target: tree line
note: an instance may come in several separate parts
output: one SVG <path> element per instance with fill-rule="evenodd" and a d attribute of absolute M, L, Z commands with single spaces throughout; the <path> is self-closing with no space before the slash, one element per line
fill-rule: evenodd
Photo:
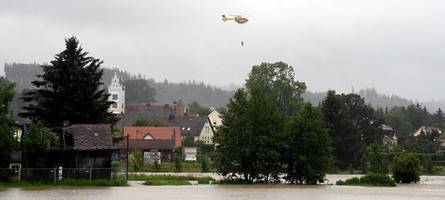
<path fill-rule="evenodd" d="M 306 183 L 310 184 L 323 182 L 326 172 L 361 170 L 363 172 L 370 171 L 379 173 L 387 173 L 389 169 L 389 160 L 382 155 L 396 155 L 401 152 L 428 153 L 435 153 L 440 149 L 439 132 L 426 133 L 417 137 L 413 136 L 414 131 L 421 126 L 436 127 L 443 131 L 445 119 L 440 109 L 434 114 L 430 114 L 425 107 L 418 104 L 391 108 L 375 108 L 366 102 L 364 98 L 358 94 L 338 94 L 334 91 L 328 91 L 325 97 L 317 107 L 303 100 L 302 96 L 306 89 L 305 83 L 294 80 L 294 72 L 292 67 L 282 62 L 275 63 L 263 63 L 259 65 L 253 66 L 244 87 L 237 90 L 227 105 L 227 109 L 223 114 L 223 125 L 216 134 L 214 139 L 217 144 L 217 168 L 224 175 L 242 180 L 246 182 L 278 182 L 283 178 L 289 183 Z M 399 139 L 399 143 L 394 146 L 388 145 L 384 147 L 383 140 L 385 136 L 383 125 L 388 125 L 393 127 Z"/>

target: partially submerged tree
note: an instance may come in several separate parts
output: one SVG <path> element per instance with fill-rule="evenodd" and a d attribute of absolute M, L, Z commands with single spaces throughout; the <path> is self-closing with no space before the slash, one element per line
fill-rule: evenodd
<path fill-rule="evenodd" d="M 420 179 L 421 166 L 419 160 L 414 153 L 401 153 L 394 157 L 393 164 L 393 169 L 392 171 L 394 180 L 398 183 L 407 183 L 418 182 Z"/>
<path fill-rule="evenodd" d="M 315 184 L 319 182 L 324 182 L 325 178 L 325 174 L 329 168 L 330 150 L 330 146 L 328 129 L 325 128 L 320 112 L 307 102 L 303 107 L 301 111 L 293 115 L 289 123 L 288 128 L 282 142 L 284 147 L 283 152 L 283 164 L 285 164 L 285 178 L 289 183 L 310 184 Z"/>
<path fill-rule="evenodd" d="M 366 145 L 370 144 L 375 141 L 380 141 L 383 137 L 381 127 L 381 122 L 377 120 L 372 107 L 365 104 L 364 99 L 355 94 L 336 94 L 335 91 L 329 91 L 325 99 L 322 103 L 321 108 L 325 122 L 330 130 L 332 145 L 336 166 L 343 170 L 357 168 L 361 165 L 360 161 L 366 151 Z"/>
<path fill-rule="evenodd" d="M 227 105 L 227 111 L 222 114 L 223 126 L 219 128 L 214 138 L 217 155 L 215 165 L 220 173 L 230 176 L 234 176 L 241 179 L 245 182 L 278 182 L 282 173 L 288 173 L 286 179 L 292 183 L 300 183 L 313 184 L 324 181 L 324 174 L 327 169 L 329 156 L 329 136 L 321 121 L 319 111 L 308 104 L 303 104 L 300 94 L 305 91 L 305 84 L 294 80 L 293 68 L 284 63 L 280 62 L 271 64 L 265 63 L 253 67 L 246 84 L 246 89 L 238 89 Z M 292 115 L 292 121 L 288 121 Z"/>

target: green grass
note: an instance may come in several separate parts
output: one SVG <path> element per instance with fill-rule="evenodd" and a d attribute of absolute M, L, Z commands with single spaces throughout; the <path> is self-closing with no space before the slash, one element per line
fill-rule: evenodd
<path fill-rule="evenodd" d="M 158 165 L 160 166 L 159 170 L 155 169 L 154 164 L 144 164 L 141 171 L 140 169 L 138 172 L 178 172 L 175 167 L 175 164 L 172 162 L 165 162 Z M 201 163 L 199 162 L 188 163 L 186 162 L 181 162 L 182 170 L 179 172 L 201 172 Z M 123 169 L 125 169 L 126 165 L 125 163 L 118 162 L 113 162 L 113 167 Z M 209 172 L 216 172 L 216 170 L 213 165 L 213 163 L 209 162 L 210 170 Z M 130 172 L 135 172 L 130 164 L 129 169 Z"/>
<path fill-rule="evenodd" d="M 130 174 L 129 176 L 129 180 L 141 181 L 145 181 L 144 184 L 147 185 L 190 185 L 190 181 L 196 181 L 200 184 L 208 184 L 213 183 L 216 181 L 211 177 L 207 177 L 209 176 L 203 177 L 183 176 L 161 175 L 138 175 Z"/>
<path fill-rule="evenodd" d="M 95 180 L 91 181 L 87 180 L 67 180 L 59 181 L 55 183 L 45 182 L 29 182 L 25 181 L 19 182 L 4 183 L 0 183 L 0 190 L 3 190 L 11 188 L 35 189 L 44 189 L 63 188 L 67 188 L 74 187 L 72 188 L 87 187 L 102 187 L 123 186 L 127 186 L 128 184 L 122 179 L 116 179 L 112 180 Z"/>
<path fill-rule="evenodd" d="M 344 181 L 342 180 L 337 181 L 335 185 L 340 185 L 359 186 L 368 186 L 389 187 L 395 187 L 396 185 L 395 181 L 389 176 L 385 174 L 369 174 L 359 178 L 355 177 L 351 178 Z"/>

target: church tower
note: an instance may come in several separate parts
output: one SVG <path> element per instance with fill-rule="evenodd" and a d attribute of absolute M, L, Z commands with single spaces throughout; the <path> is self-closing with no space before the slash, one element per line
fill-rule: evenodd
<path fill-rule="evenodd" d="M 113 102 L 110 107 L 109 111 L 115 114 L 124 114 L 125 108 L 125 89 L 123 85 L 122 86 L 121 81 L 118 77 L 117 73 L 115 71 L 115 73 L 108 88 L 109 100 L 109 101 Z"/>

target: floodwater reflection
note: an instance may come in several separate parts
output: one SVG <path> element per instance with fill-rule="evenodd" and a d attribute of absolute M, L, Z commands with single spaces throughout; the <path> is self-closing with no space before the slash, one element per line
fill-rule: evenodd
<path fill-rule="evenodd" d="M 422 177 L 423 184 L 402 185 L 394 188 L 374 187 L 336 186 L 329 185 L 309 186 L 279 185 L 251 185 L 247 186 L 231 185 L 208 185 L 186 186 L 148 186 L 136 185 L 128 187 L 117 187 L 86 189 L 66 189 L 44 190 L 31 190 L 11 189 L 0 192 L 0 200 L 35 200 L 39 199 L 52 200 L 151 200 L 213 200 L 245 200 L 260 199 L 265 200 L 269 199 L 274 200 L 317 200 L 321 199 L 338 200 L 360 199 L 363 200 L 376 200 L 380 199 L 388 200 L 423 199 L 433 200 L 438 199 L 445 199 L 445 181 L 445 177 Z"/>

